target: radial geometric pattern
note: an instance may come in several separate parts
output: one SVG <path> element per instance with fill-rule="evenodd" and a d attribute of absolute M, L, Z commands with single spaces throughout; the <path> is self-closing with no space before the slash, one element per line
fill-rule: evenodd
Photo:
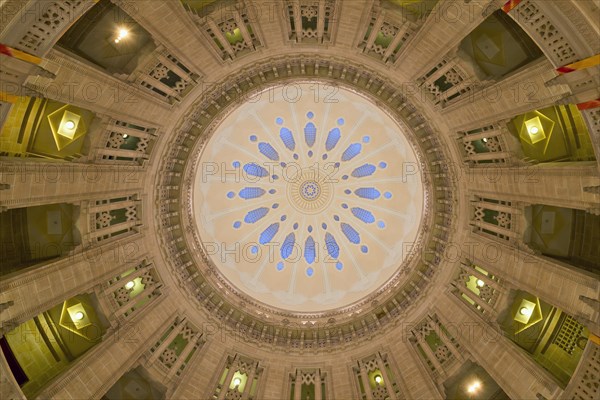
<path fill-rule="evenodd" d="M 369 101 L 348 90 L 313 84 L 296 84 L 292 86 L 274 88 L 255 97 L 234 111 L 223 121 L 205 147 L 195 183 L 194 204 L 199 233 L 205 248 L 221 271 L 236 287 L 271 306 L 296 311 L 322 311 L 350 304 L 360 299 L 386 281 L 401 265 L 418 233 L 423 204 L 423 189 L 414 152 L 396 123 Z"/>

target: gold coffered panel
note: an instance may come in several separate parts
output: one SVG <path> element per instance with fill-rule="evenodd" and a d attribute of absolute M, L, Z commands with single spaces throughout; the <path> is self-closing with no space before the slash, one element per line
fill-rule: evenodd
<path fill-rule="evenodd" d="M 87 127 L 84 120 L 78 112 L 79 108 L 69 105 L 65 105 L 47 116 L 48 121 L 58 150 L 61 150 L 75 141 L 87 133 Z"/>
<path fill-rule="evenodd" d="M 477 61 L 495 64 L 501 66 L 505 66 L 505 55 L 502 32 L 486 31 L 482 32 L 474 33 L 472 39 L 474 56 Z"/>
<path fill-rule="evenodd" d="M 97 340 L 101 329 L 101 324 L 92 305 L 81 299 L 75 297 L 65 301 L 63 304 L 59 322 L 60 326 L 88 340 L 93 341 Z"/>
<path fill-rule="evenodd" d="M 520 139 L 523 144 L 534 146 L 543 154 L 547 153 L 548 147 L 552 141 L 552 137 L 556 123 L 540 111 L 534 111 L 525 114 L 518 119 L 521 121 L 518 125 Z"/>
<path fill-rule="evenodd" d="M 518 300 L 514 302 L 512 312 L 514 319 L 518 324 L 518 328 L 515 332 L 515 334 L 519 333 L 543 320 L 543 317 L 540 303 L 537 297 L 533 302 L 522 298 L 520 302 Z"/>

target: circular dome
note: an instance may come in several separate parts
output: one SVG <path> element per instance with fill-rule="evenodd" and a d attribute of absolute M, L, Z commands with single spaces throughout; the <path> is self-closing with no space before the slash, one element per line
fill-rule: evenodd
<path fill-rule="evenodd" d="M 385 283 L 401 267 L 418 235 L 424 206 L 424 192 L 415 152 L 399 125 L 372 102 L 348 89 L 318 84 L 313 82 L 271 87 L 230 112 L 219 124 L 201 152 L 193 187 L 193 207 L 196 226 L 205 251 L 217 268 L 233 286 L 268 306 L 298 312 L 317 312 L 343 307 L 358 301 Z"/>

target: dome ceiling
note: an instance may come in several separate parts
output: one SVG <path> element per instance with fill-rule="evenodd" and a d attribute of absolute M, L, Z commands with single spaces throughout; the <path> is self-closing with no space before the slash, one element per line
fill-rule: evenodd
<path fill-rule="evenodd" d="M 557 398 L 579 394 L 589 379 L 581 373 L 594 366 L 598 329 L 594 289 L 589 266 L 589 227 L 597 219 L 597 173 L 592 146 L 580 146 L 597 125 L 598 109 L 579 114 L 581 102 L 599 97 L 589 70 L 556 76 L 600 52 L 592 43 L 598 28 L 584 17 L 598 13 L 577 0 L 560 7 L 536 0 L 513 1 L 511 15 L 501 1 L 376 0 L 364 3 L 339 0 L 269 2 L 238 0 L 160 2 L 159 6 L 113 0 L 52 3 L 52 12 L 40 12 L 36 2 L 20 2 L 14 13 L 29 15 L 25 23 L 11 13 L 1 42 L 39 57 L 41 63 L 19 70 L 21 60 L 6 57 L 9 79 L 24 97 L 0 110 L 12 130 L 8 167 L 22 174 L 8 174 L 2 183 L 4 220 L 15 233 L 62 223 L 54 214 L 32 218 L 42 208 L 70 208 L 61 225 L 78 245 L 40 260 L 26 252 L 12 254 L 0 305 L 6 342 L 19 354 L 0 365 L 14 391 L 7 397 L 72 398 L 120 397 L 126 384 L 149 385 L 145 394 L 173 398 L 350 398 L 379 399 L 464 397 Z M 35 108 L 41 100 L 95 114 L 80 150 L 36 160 L 27 138 L 35 136 Z M 52 311 L 84 295 L 93 307 L 71 315 L 75 325 L 97 312 L 103 337 L 84 354 L 61 344 L 62 317 Z M 527 143 L 546 145 L 551 138 L 578 144 L 572 154 L 556 157 L 528 156 Z M 57 319 L 48 341 L 25 347 L 18 331 Z M 59 364 L 30 367 L 31 351 L 52 352 Z M 554 237 L 571 233 L 565 247 L 532 238 L 554 230 Z M 15 236 L 15 248 L 32 250 L 39 235 Z M 537 114 L 563 107 L 550 129 Z M 130 37 L 118 46 L 113 34 L 127 28 Z M 79 376 L 90 376 L 89 385 L 68 384 Z M 525 82 L 541 89 L 521 97 Z M 562 229 L 558 218 L 567 215 L 575 222 Z M 37 176 L 44 165 L 58 176 Z M 107 54 L 92 37 L 108 41 Z M 103 91 L 90 99 L 92 85 Z M 526 344 L 527 331 L 539 338 Z M 118 18 L 98 18 L 104 11 Z M 85 174 L 93 168 L 98 181 Z M 540 32 L 540 20 L 551 29 Z"/>
<path fill-rule="evenodd" d="M 298 57 L 282 57 L 274 63 L 257 64 L 235 79 L 227 78 L 199 97 L 181 119 L 159 173 L 156 196 L 161 212 L 157 218 L 164 257 L 180 286 L 191 297 L 200 312 L 233 326 L 261 333 L 253 341 L 280 345 L 305 338 L 318 338 L 325 346 L 338 347 L 356 332 L 384 329 L 422 303 L 416 301 L 428 291 L 452 228 L 452 184 L 442 170 L 446 154 L 424 115 L 396 90 L 397 85 L 369 70 L 372 79 L 364 79 L 365 70 L 344 60 L 322 59 L 315 61 L 327 76 L 318 76 L 315 67 Z M 320 332 L 311 331 L 316 325 L 328 327 Z"/>
<path fill-rule="evenodd" d="M 363 298 L 386 282 L 397 272 L 418 235 L 423 211 L 424 193 L 415 153 L 400 126 L 384 112 L 368 100 L 350 90 L 313 82 L 276 86 L 253 97 L 225 117 L 203 149 L 196 173 L 193 194 L 194 217 L 204 250 L 228 281 L 251 297 L 272 307 L 301 312 L 318 312 L 346 306 Z"/>

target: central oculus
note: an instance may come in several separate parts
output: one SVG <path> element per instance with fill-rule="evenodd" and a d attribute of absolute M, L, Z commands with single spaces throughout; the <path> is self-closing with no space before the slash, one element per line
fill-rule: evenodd
<path fill-rule="evenodd" d="M 293 206 L 298 212 L 305 214 L 313 214 L 322 212 L 330 203 L 333 198 L 334 188 L 332 182 L 328 182 L 328 175 L 324 172 L 316 168 L 307 168 L 302 170 L 294 176 L 290 176 L 286 183 L 286 188 L 289 204 Z"/>
<path fill-rule="evenodd" d="M 318 198 L 321 191 L 319 185 L 316 181 L 310 180 L 311 181 L 306 181 L 301 185 L 300 189 L 301 195 L 304 199 L 308 201 L 312 201 Z"/>
<path fill-rule="evenodd" d="M 388 281 L 399 269 L 415 244 L 419 232 L 424 198 L 421 172 L 413 148 L 396 122 L 370 101 L 355 92 L 323 83 L 296 83 L 270 88 L 257 94 L 228 114 L 216 128 L 201 152 L 194 180 L 193 213 L 203 250 L 229 283 L 258 302 L 280 309 L 297 312 L 320 312 L 347 306 L 363 299 Z"/>

